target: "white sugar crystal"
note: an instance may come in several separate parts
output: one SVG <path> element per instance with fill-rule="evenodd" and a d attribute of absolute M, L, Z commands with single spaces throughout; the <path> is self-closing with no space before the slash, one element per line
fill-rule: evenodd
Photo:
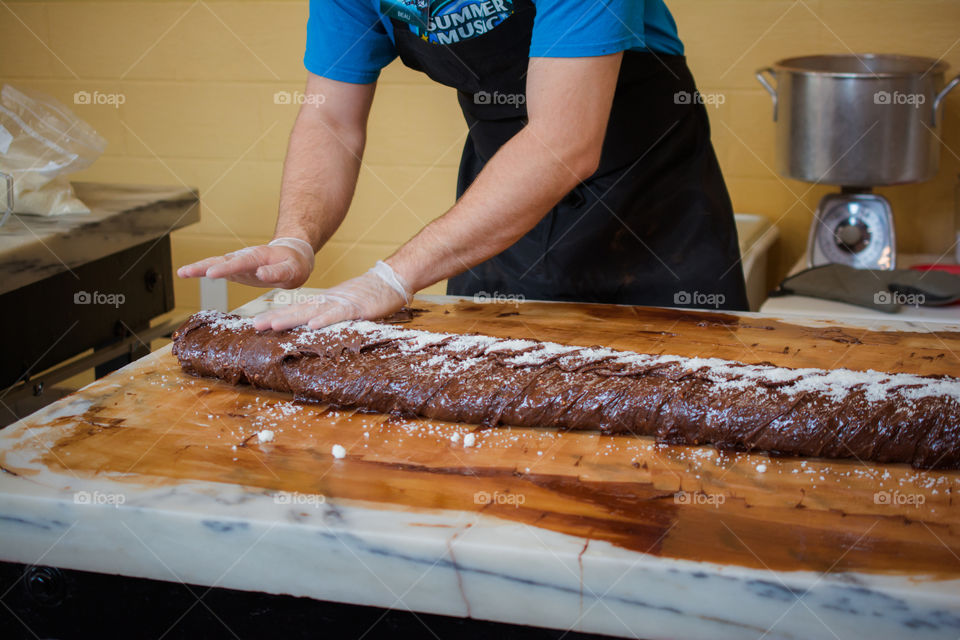
<path fill-rule="evenodd" d="M 466 433 L 463 438 L 463 447 L 470 447 L 474 446 L 476 439 L 475 434 L 471 433 Z"/>
<path fill-rule="evenodd" d="M 339 444 L 334 444 L 331 451 L 333 456 L 337 459 L 343 459 L 346 455 L 346 450 L 343 446 Z"/>
<path fill-rule="evenodd" d="M 258 441 L 264 443 L 273 441 L 275 437 L 274 431 L 268 429 L 264 429 L 257 433 Z"/>
<path fill-rule="evenodd" d="M 423 364 L 438 373 L 446 375 L 463 373 L 486 360 L 482 355 L 464 360 L 460 354 L 467 352 L 476 354 L 530 350 L 505 358 L 505 362 L 514 366 L 536 366 L 559 356 L 559 363 L 570 368 L 605 361 L 612 365 L 671 368 L 691 372 L 713 384 L 718 391 L 734 392 L 754 388 L 759 393 L 767 393 L 766 387 L 771 386 L 778 392 L 793 396 L 812 392 L 833 401 L 842 401 L 851 393 L 860 392 L 868 403 L 891 399 L 906 404 L 927 398 L 941 397 L 960 402 L 960 380 L 953 378 L 933 379 L 910 374 L 891 374 L 872 370 L 860 371 L 845 369 L 788 368 L 769 365 L 752 365 L 715 358 L 694 358 L 672 355 L 643 354 L 600 347 L 582 347 L 519 339 L 503 339 L 490 336 L 452 334 L 410 329 L 368 321 L 347 321 L 316 330 L 299 327 L 290 331 L 290 338 L 279 345 L 288 352 L 315 343 L 321 336 L 358 335 L 375 341 L 394 340 L 402 353 L 419 353 L 425 350 L 435 350 Z M 210 326 L 214 331 L 243 329 L 253 326 L 250 318 L 230 318 L 217 312 L 199 312 L 202 319 L 211 320 Z"/>
<path fill-rule="evenodd" d="M 767 471 L 767 465 L 762 463 L 755 466 L 756 472 L 763 473 Z"/>
<path fill-rule="evenodd" d="M 518 339 L 509 339 L 505 340 L 501 340 L 487 349 L 487 352 L 491 352 L 509 350 L 519 351 L 524 349 L 528 349 L 538 345 L 537 341 Z"/>
<path fill-rule="evenodd" d="M 533 366 L 541 364 L 554 357 L 566 355 L 581 350 L 581 347 L 574 347 L 552 343 L 541 343 L 541 348 L 525 352 L 509 358 L 504 361 L 510 364 L 524 366 Z"/>
<path fill-rule="evenodd" d="M 251 318 L 239 317 L 231 317 L 212 310 L 205 310 L 197 314 L 202 320 L 213 319 L 208 326 L 217 333 L 224 330 L 231 331 L 237 331 L 254 326 Z"/>

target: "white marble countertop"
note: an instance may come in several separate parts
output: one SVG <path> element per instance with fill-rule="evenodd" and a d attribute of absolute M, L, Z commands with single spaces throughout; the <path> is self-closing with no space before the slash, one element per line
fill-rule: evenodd
<path fill-rule="evenodd" d="M 307 596 L 319 599 L 638 638 L 833 638 L 956 638 L 960 632 L 960 580 L 926 581 L 907 576 L 755 569 L 661 557 L 473 512 L 384 508 L 375 504 L 211 482 L 153 483 L 134 474 L 83 477 L 38 464 L 32 457 L 53 445 L 60 424 L 84 413 L 89 403 L 72 395 L 35 414 L 29 429 L 18 423 L 0 432 L 0 451 L 6 451 L 5 463 L 27 471 L 15 475 L 0 466 L 0 559 L 210 586 Z M 155 354 L 116 373 L 116 386 L 134 375 Z M 250 314 L 268 305 L 269 293 L 242 309 Z"/>
<path fill-rule="evenodd" d="M 91 209 L 91 213 L 47 216 L 13 214 L 0 229 L 0 294 L 13 290 L 103 257 L 163 236 L 174 230 L 199 221 L 199 196 L 195 191 L 181 187 L 106 184 L 78 182 L 74 186 L 77 196 Z"/>

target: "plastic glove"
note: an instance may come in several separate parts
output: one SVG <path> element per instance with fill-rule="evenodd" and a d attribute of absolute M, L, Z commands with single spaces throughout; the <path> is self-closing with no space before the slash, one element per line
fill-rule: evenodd
<path fill-rule="evenodd" d="M 178 268 L 177 275 L 182 278 L 197 277 L 220 278 L 252 286 L 290 288 L 298 287 L 306 281 L 312 271 L 314 264 L 314 249 L 306 240 L 290 237 L 281 237 L 272 241 L 267 245 L 249 247 L 221 256 L 212 257 Z"/>
<path fill-rule="evenodd" d="M 365 319 L 371 320 L 386 316 L 400 309 L 411 300 L 413 292 L 403 279 L 385 262 L 379 260 L 374 267 L 364 274 L 317 294 L 313 300 L 282 309 L 265 312 L 254 317 L 254 325 L 257 330 L 282 330 L 305 324 L 312 329 L 320 328 L 346 320 Z"/>

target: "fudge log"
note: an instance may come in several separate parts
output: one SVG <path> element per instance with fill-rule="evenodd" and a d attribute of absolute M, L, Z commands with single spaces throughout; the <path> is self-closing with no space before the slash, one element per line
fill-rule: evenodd
<path fill-rule="evenodd" d="M 366 321 L 347 322 L 318 330 L 256 331 L 248 318 L 208 311 L 193 315 L 175 332 L 173 351 L 186 373 L 293 394 L 297 399 L 371 411 L 490 426 L 505 425 L 567 429 L 595 429 L 604 433 L 645 435 L 670 444 L 712 444 L 720 448 L 781 454 L 910 464 L 918 468 L 960 468 L 960 379 L 943 376 L 923 376 L 842 369 L 790 368 L 731 361 L 618 351 L 601 347 L 578 347 L 538 341 L 431 332 Z"/>

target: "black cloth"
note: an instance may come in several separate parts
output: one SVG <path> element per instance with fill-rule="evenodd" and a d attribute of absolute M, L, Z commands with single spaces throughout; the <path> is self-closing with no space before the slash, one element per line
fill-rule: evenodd
<path fill-rule="evenodd" d="M 747 309 L 747 301 L 732 207 L 710 139 L 706 108 L 696 100 L 696 87 L 684 57 L 625 50 L 598 170 L 564 197 L 534 228 L 502 253 L 449 280 L 448 294 L 521 295 L 529 299 L 671 306 L 697 295 L 714 295 L 721 309 Z M 419 38 L 404 23 L 394 22 L 397 51 L 405 65 L 459 91 L 460 105 L 470 130 L 461 159 L 456 196 L 462 195 L 494 153 L 526 124 L 525 89 L 530 39 L 536 9 L 529 0 L 517 1 L 514 14 L 486 34 L 449 45 L 430 44 Z"/>
<path fill-rule="evenodd" d="M 848 303 L 889 313 L 897 313 L 902 306 L 943 306 L 960 301 L 960 276 L 936 270 L 922 271 L 906 269 L 884 270 L 859 269 L 840 264 L 828 264 L 804 270 L 785 279 L 773 295 L 800 295 Z"/>

